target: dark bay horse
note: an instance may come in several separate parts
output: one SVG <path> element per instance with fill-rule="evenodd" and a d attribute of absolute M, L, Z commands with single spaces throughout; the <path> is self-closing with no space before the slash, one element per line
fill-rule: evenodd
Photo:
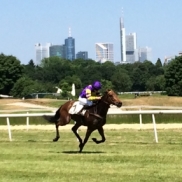
<path fill-rule="evenodd" d="M 86 109 L 86 112 L 84 116 L 76 114 L 71 115 L 68 112 L 71 107 L 74 103 L 76 101 L 69 101 L 62 105 L 56 112 L 54 116 L 50 116 L 46 115 L 43 116 L 44 118 L 45 119 L 51 123 L 55 123 L 56 129 L 56 137 L 52 140 L 54 141 L 58 141 L 60 137 L 59 132 L 59 126 L 61 126 L 65 125 L 69 123 L 71 119 L 75 121 L 75 125 L 72 128 L 73 133 L 74 133 L 79 141 L 79 148 L 80 148 L 79 152 L 82 152 L 84 146 L 87 142 L 91 134 L 94 130 L 98 130 L 98 131 L 102 138 L 101 140 L 97 140 L 96 138 L 92 138 L 93 141 L 97 144 L 104 142 L 105 140 L 104 132 L 103 127 L 105 125 L 106 121 L 106 116 L 111 104 L 121 108 L 122 104 L 122 103 L 116 94 L 113 90 L 107 90 L 103 95 L 96 105 L 91 106 Z M 77 131 L 78 129 L 81 125 L 87 126 L 87 129 L 85 137 L 83 142 Z"/>

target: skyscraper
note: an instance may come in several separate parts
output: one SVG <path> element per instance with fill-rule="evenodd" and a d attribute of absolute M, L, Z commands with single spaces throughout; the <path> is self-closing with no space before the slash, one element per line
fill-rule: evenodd
<path fill-rule="evenodd" d="M 137 47 L 136 42 L 136 33 L 131 33 L 128 35 L 126 35 L 124 25 L 124 21 L 122 17 L 120 19 L 120 36 L 121 52 L 121 63 L 132 63 L 136 61 L 138 61 L 138 51 L 136 45 Z"/>
<path fill-rule="evenodd" d="M 35 43 L 36 58 L 36 64 L 39 65 L 41 63 L 42 59 L 50 57 L 49 47 L 51 46 L 51 43 L 47 43 L 44 45 L 43 45 L 39 43 L 37 43 L 36 45 Z"/>
<path fill-rule="evenodd" d="M 50 57 L 55 56 L 57 56 L 61 58 L 66 58 L 65 55 L 65 45 L 53 45 L 51 46 L 50 47 Z"/>
<path fill-rule="evenodd" d="M 144 62 L 145 60 L 152 61 L 152 54 L 151 56 L 152 49 L 148 47 L 143 47 L 145 48 L 140 48 L 139 51 L 139 60 L 140 62 Z"/>
<path fill-rule="evenodd" d="M 122 16 L 120 19 L 120 37 L 121 51 L 121 62 L 126 62 L 126 48 L 125 33 L 124 22 Z"/>
<path fill-rule="evenodd" d="M 65 38 L 65 55 L 66 59 L 71 60 L 71 61 L 75 59 L 75 39 L 71 37 L 71 30 L 69 27 L 69 36 L 66 40 Z"/>
<path fill-rule="evenodd" d="M 126 42 L 126 62 L 131 63 L 135 63 L 133 62 L 138 61 L 138 52 L 136 46 L 136 33 L 131 33 L 128 35 L 126 35 L 126 40 L 125 38 Z"/>
<path fill-rule="evenodd" d="M 99 62 L 103 63 L 107 61 L 115 62 L 114 61 L 114 57 L 113 48 L 113 44 L 111 43 L 97 43 L 95 44 L 96 52 L 96 61 Z"/>
<path fill-rule="evenodd" d="M 81 58 L 82 59 L 87 60 L 88 58 L 88 52 L 86 51 L 81 51 L 77 53 L 76 56 L 77 59 Z"/>

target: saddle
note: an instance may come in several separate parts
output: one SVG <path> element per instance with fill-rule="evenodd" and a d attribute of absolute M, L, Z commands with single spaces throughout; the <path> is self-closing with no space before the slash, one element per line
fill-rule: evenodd
<path fill-rule="evenodd" d="M 77 114 L 84 116 L 85 116 L 86 111 L 87 113 L 87 117 L 89 117 L 89 115 L 95 116 L 96 117 L 100 119 L 103 119 L 101 116 L 96 113 L 98 111 L 96 110 L 95 109 L 93 113 L 89 111 L 89 109 L 95 107 L 93 106 L 97 105 L 97 102 L 95 102 L 95 104 L 94 102 L 92 106 L 90 106 L 84 105 L 80 112 Z"/>
<path fill-rule="evenodd" d="M 70 113 L 68 114 L 73 114 L 71 115 L 75 114 L 83 116 L 85 116 L 85 114 L 87 114 L 86 116 L 89 117 L 89 115 L 92 115 L 98 118 L 102 119 L 102 117 L 95 113 L 97 112 L 96 109 L 93 113 L 89 112 L 89 109 L 95 107 L 93 106 L 97 105 L 97 102 L 93 103 L 93 105 L 91 106 L 86 105 L 82 105 L 78 102 L 80 101 L 76 101 L 72 106 L 68 112 Z"/>

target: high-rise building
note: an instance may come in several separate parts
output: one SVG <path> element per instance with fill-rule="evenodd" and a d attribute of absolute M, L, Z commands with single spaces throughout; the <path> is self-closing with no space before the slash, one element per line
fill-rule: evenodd
<path fill-rule="evenodd" d="M 62 58 L 66 58 L 65 55 L 65 45 L 54 45 L 50 46 L 50 57 L 56 56 Z"/>
<path fill-rule="evenodd" d="M 148 47 L 141 48 L 137 48 L 137 40 L 136 33 L 131 33 L 127 35 L 125 33 L 124 22 L 122 16 L 120 19 L 120 35 L 121 53 L 121 63 L 134 63 L 136 61 L 140 61 L 142 62 L 146 60 L 152 61 L 152 57 L 151 55 L 152 49 Z"/>
<path fill-rule="evenodd" d="M 76 54 L 76 59 L 80 59 L 78 58 L 86 60 L 88 59 L 88 52 L 86 51 L 81 51 Z"/>
<path fill-rule="evenodd" d="M 126 35 L 124 25 L 124 21 L 122 17 L 120 19 L 120 36 L 121 52 L 121 63 L 132 63 L 136 61 L 138 61 L 138 52 L 136 42 L 136 33 L 131 33 L 128 35 Z"/>
<path fill-rule="evenodd" d="M 124 40 L 126 40 L 125 45 L 126 43 L 126 62 L 131 63 L 135 63 L 133 62 L 138 61 L 138 52 L 136 46 L 136 33 L 131 33 L 128 35 L 126 35 L 126 39 Z"/>
<path fill-rule="evenodd" d="M 39 65 L 41 63 L 42 59 L 50 57 L 49 47 L 51 46 L 51 43 L 47 43 L 44 45 L 43 45 L 39 43 L 37 43 L 36 45 L 35 43 L 36 58 L 36 64 Z"/>
<path fill-rule="evenodd" d="M 114 57 L 113 48 L 113 44 L 111 43 L 97 43 L 95 44 L 96 54 L 96 61 L 99 62 L 103 63 L 107 61 L 115 62 L 114 61 Z"/>
<path fill-rule="evenodd" d="M 140 62 L 144 62 L 145 60 L 152 61 L 152 54 L 151 56 L 152 49 L 148 47 L 143 47 L 145 48 L 140 48 L 139 51 L 139 60 Z"/>
<path fill-rule="evenodd" d="M 120 19 L 120 37 L 121 51 L 121 62 L 124 62 L 122 63 L 126 62 L 126 48 L 125 33 L 124 22 L 122 16 Z"/>
<path fill-rule="evenodd" d="M 71 37 L 71 30 L 69 27 L 69 36 L 66 40 L 65 38 L 65 55 L 66 59 L 71 60 L 71 61 L 75 59 L 75 39 Z"/>

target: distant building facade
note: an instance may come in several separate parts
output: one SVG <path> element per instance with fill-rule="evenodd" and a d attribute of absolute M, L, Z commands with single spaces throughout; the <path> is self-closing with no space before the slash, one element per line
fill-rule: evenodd
<path fill-rule="evenodd" d="M 169 56 L 165 56 L 164 63 L 164 64 L 168 64 L 172 61 L 177 57 L 182 56 L 182 51 L 180 51 L 179 50 L 178 55 Z"/>
<path fill-rule="evenodd" d="M 66 51 L 65 46 L 66 45 L 53 45 L 51 46 L 50 47 L 50 57 L 56 56 L 62 58 L 66 58 L 65 53 L 65 49 Z"/>
<path fill-rule="evenodd" d="M 148 47 L 143 47 L 145 48 L 140 48 L 139 51 L 139 60 L 140 62 L 144 62 L 146 60 L 151 61 L 152 60 L 152 56 L 151 52 L 152 54 L 152 49 Z"/>
<path fill-rule="evenodd" d="M 136 44 L 136 33 L 130 33 L 132 34 L 126 35 L 126 62 L 131 63 L 135 63 L 133 62 L 138 61 L 138 52 Z"/>
<path fill-rule="evenodd" d="M 182 56 L 182 51 L 179 51 L 179 56 Z"/>
<path fill-rule="evenodd" d="M 86 51 L 81 51 L 76 54 L 76 59 L 82 59 L 87 60 L 88 58 L 88 52 Z"/>
<path fill-rule="evenodd" d="M 96 61 L 99 62 L 103 63 L 107 61 L 109 61 L 114 62 L 114 58 L 113 45 L 112 43 L 97 43 L 95 44 L 96 56 Z"/>
<path fill-rule="evenodd" d="M 51 43 L 47 43 L 44 45 L 43 45 L 39 43 L 35 44 L 36 59 L 36 64 L 39 65 L 41 63 L 42 59 L 50 57 L 50 53 L 49 48 L 51 45 Z"/>

